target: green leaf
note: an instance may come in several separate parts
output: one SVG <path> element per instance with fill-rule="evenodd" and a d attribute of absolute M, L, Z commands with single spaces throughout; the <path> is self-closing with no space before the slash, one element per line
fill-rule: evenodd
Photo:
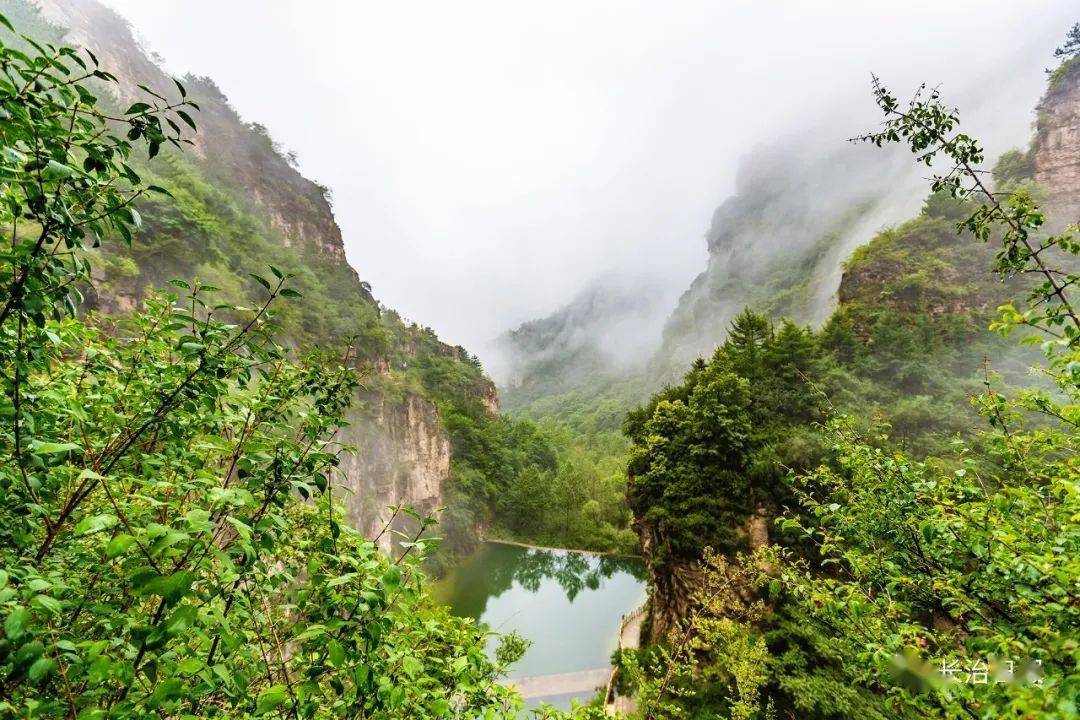
<path fill-rule="evenodd" d="M 252 278 L 266 289 L 270 290 L 271 287 L 269 282 L 264 278 L 258 275 L 249 273 L 249 276 Z"/>
<path fill-rule="evenodd" d="M 173 636 L 180 634 L 188 630 L 195 624 L 197 617 L 197 609 L 192 605 L 180 605 L 172 614 L 165 624 L 165 630 L 168 635 Z"/>
<path fill-rule="evenodd" d="M 60 178 L 66 178 L 75 174 L 75 170 L 66 165 L 53 160 L 49 160 L 43 174 L 46 177 L 51 179 Z"/>
<path fill-rule="evenodd" d="M 182 660 L 176 667 L 181 672 L 190 674 L 199 672 L 205 667 L 205 663 L 200 658 L 195 657 Z"/>
<path fill-rule="evenodd" d="M 298 642 L 322 635 L 326 634 L 327 630 L 326 626 L 319 624 L 314 624 L 305 629 L 304 631 L 296 635 L 294 639 Z"/>
<path fill-rule="evenodd" d="M 328 658 L 331 665 L 335 667 L 339 667 L 345 662 L 345 651 L 341 644 L 336 640 L 331 640 L 328 645 Z"/>
<path fill-rule="evenodd" d="M 110 540 L 106 547 L 106 554 L 108 558 L 113 559 L 125 553 L 135 542 L 135 538 L 128 534 L 119 534 Z"/>
<path fill-rule="evenodd" d="M 143 113 L 151 109 L 151 105 L 144 102 L 136 102 L 129 107 L 125 113 L 127 115 L 134 115 Z"/>
<path fill-rule="evenodd" d="M 81 447 L 77 444 L 71 443 L 41 442 L 42 443 L 33 442 L 31 448 L 34 453 L 40 455 L 58 454 L 81 451 Z"/>
<path fill-rule="evenodd" d="M 168 601 L 173 602 L 189 594 L 196 575 L 189 571 L 181 571 L 168 575 L 159 575 L 151 569 L 145 568 L 141 573 L 132 578 L 133 591 L 141 595 L 154 595 L 162 597 Z"/>
<path fill-rule="evenodd" d="M 75 532 L 77 536 L 83 536 L 92 534 L 112 527 L 116 525 L 119 519 L 115 516 L 110 514 L 100 514 L 82 519 L 75 527 Z"/>
<path fill-rule="evenodd" d="M 44 610 L 54 615 L 60 615 L 62 611 L 62 604 L 59 600 L 47 595 L 39 594 L 33 598 L 32 603 Z"/>
<path fill-rule="evenodd" d="M 196 125 L 190 115 L 186 112 L 182 110 L 177 110 L 176 113 L 192 130 L 197 130 Z"/>
<path fill-rule="evenodd" d="M 181 696 L 184 692 L 185 686 L 178 678 L 170 678 L 159 684 L 148 700 L 149 707 L 154 708 L 160 707 L 164 703 L 170 700 Z"/>
<path fill-rule="evenodd" d="M 39 682 L 55 670 L 57 665 L 54 659 L 47 657 L 39 657 L 30 667 L 27 674 L 30 681 L 35 683 Z"/>
<path fill-rule="evenodd" d="M 397 589 L 401 583 L 401 570 L 396 566 L 392 566 L 383 574 L 382 581 L 388 592 L 391 592 Z"/>
<path fill-rule="evenodd" d="M 29 610 L 23 607 L 16 607 L 7 617 L 4 624 L 5 635 L 13 641 L 22 635 L 31 617 Z"/>
<path fill-rule="evenodd" d="M 262 691 L 258 697 L 256 707 L 256 714 L 265 714 L 279 707 L 286 702 L 288 698 L 288 694 L 284 685 L 278 684 L 269 687 Z"/>

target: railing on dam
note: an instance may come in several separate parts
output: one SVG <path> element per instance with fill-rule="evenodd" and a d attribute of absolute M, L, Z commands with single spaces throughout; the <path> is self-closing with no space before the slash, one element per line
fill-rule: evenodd
<path fill-rule="evenodd" d="M 525 700 L 572 693 L 587 693 L 600 690 L 605 687 L 611 671 L 609 667 L 583 671 L 506 679 L 502 684 L 515 688 Z"/>

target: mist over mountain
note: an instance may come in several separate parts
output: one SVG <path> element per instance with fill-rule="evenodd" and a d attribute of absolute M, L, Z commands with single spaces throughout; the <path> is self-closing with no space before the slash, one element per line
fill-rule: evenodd
<path fill-rule="evenodd" d="M 492 3 L 475 0 L 447 3 L 300 2 L 110 0 L 172 72 L 212 76 L 244 119 L 260 121 L 283 147 L 295 150 L 301 171 L 331 189 L 348 259 L 381 300 L 490 362 L 486 343 L 508 329 L 555 312 L 600 276 L 649 277 L 670 299 L 670 307 L 708 263 L 703 237 L 714 209 L 733 193 L 739 160 L 795 132 L 827 154 L 879 120 L 868 100 L 869 73 L 876 72 L 905 96 L 920 81 L 940 82 L 978 135 L 1004 150 L 1023 141 L 1048 57 L 1076 4 L 1062 0 L 1040 3 L 1036 13 L 1018 3 L 988 9 L 980 2 L 835 3 L 594 2 Z"/>
<path fill-rule="evenodd" d="M 1065 2 L 988 5 L 962 0 L 904 3 L 566 3 L 115 0 L 146 34 L 101 0 L 0 0 L 0 582 L 0 715 L 52 720 L 161 717 L 569 720 L 837 720 L 1076 719 L 1080 684 L 1080 461 L 1080 23 Z M 945 81 L 942 93 L 912 80 Z"/>
<path fill-rule="evenodd" d="M 493 375 L 517 402 L 582 386 L 590 377 L 603 381 L 639 375 L 642 395 L 678 377 L 688 361 L 710 354 L 725 338 L 732 319 L 747 306 L 801 324 L 820 326 L 835 310 L 845 262 L 856 248 L 917 213 L 925 198 L 928 169 L 912 163 L 910 152 L 896 148 L 879 149 L 853 139 L 874 126 L 870 119 L 860 126 L 850 115 L 833 109 L 791 124 L 784 132 L 745 150 L 736 165 L 733 193 L 719 202 L 706 226 L 704 267 L 685 285 L 680 286 L 658 269 L 632 274 L 609 273 L 580 292 L 573 301 L 548 316 L 522 324 L 480 351 Z M 1013 97 L 1032 93 L 1022 86 L 1025 76 L 1005 74 L 989 86 L 976 76 L 952 95 L 985 141 L 989 166 L 1003 152 L 1026 144 L 1035 113 L 1018 111 Z M 658 241 L 651 254 L 658 268 L 665 263 L 664 243 Z"/>
<path fill-rule="evenodd" d="M 654 278 L 610 275 L 599 279 L 580 292 L 566 305 L 547 317 L 525 323 L 497 338 L 488 355 L 487 367 L 501 387 L 510 407 L 527 397 L 570 390 L 594 381 L 605 375 L 629 373 L 641 369 L 660 342 L 662 326 L 668 314 L 672 298 Z"/>
<path fill-rule="evenodd" d="M 736 178 L 736 193 L 715 209 L 707 235 L 708 265 L 683 294 L 665 326 L 660 360 L 680 367 L 699 355 L 709 354 L 723 340 L 732 319 L 747 305 L 801 324 L 821 324 L 832 311 L 842 263 L 852 249 L 874 235 L 882 227 L 910 216 L 919 207 L 923 190 L 904 153 L 886 154 L 864 145 L 820 143 L 821 131 L 790 136 L 772 145 L 758 148 L 741 161 Z"/>

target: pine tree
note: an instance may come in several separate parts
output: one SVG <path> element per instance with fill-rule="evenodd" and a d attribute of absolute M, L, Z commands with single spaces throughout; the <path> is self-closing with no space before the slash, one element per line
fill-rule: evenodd
<path fill-rule="evenodd" d="M 1068 60 L 1080 54 L 1080 21 L 1072 26 L 1066 35 L 1066 39 L 1063 45 L 1057 48 L 1054 53 L 1054 57 Z"/>

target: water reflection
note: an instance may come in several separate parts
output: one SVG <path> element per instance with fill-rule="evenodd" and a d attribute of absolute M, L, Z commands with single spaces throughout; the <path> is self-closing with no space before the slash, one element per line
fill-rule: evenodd
<path fill-rule="evenodd" d="M 511 674 L 518 677 L 590 670 L 606 667 L 622 616 L 644 600 L 644 571 L 641 561 L 631 558 L 604 557 L 569 551 L 549 551 L 490 543 L 454 569 L 436 586 L 437 596 L 458 614 L 476 618 L 496 632 L 516 631 L 534 644 Z"/>
<path fill-rule="evenodd" d="M 565 595 L 568 602 L 572 603 L 583 590 L 599 591 L 603 582 L 617 574 L 626 574 L 640 582 L 645 582 L 644 564 L 637 558 L 605 556 L 579 552 L 556 550 L 544 550 L 492 542 L 484 544 L 478 552 L 452 571 L 437 587 L 437 594 L 442 601 L 452 605 L 459 614 L 480 618 L 486 609 L 487 600 L 501 596 L 516 584 L 525 590 L 536 594 L 549 580 L 555 582 Z"/>
<path fill-rule="evenodd" d="M 639 580 L 645 580 L 641 561 L 631 558 L 618 558 L 607 556 L 596 556 L 584 553 L 517 548 L 512 548 L 508 554 L 516 557 L 514 563 L 495 563 L 499 568 L 493 580 L 492 592 L 497 596 L 517 582 L 526 590 L 537 592 L 545 580 L 552 579 L 561 587 L 568 601 L 572 602 L 583 589 L 598 590 L 603 580 L 611 577 L 617 572 L 627 573 Z M 491 544 L 501 548 L 509 546 Z"/>

